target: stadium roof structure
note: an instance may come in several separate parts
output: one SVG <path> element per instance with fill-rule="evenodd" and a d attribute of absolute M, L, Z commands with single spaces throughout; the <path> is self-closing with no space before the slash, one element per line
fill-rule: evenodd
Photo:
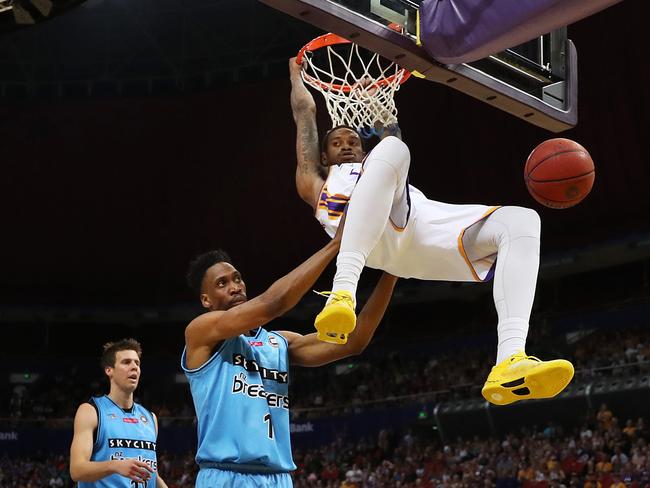
<path fill-rule="evenodd" d="M 61 12 L 47 19 L 43 18 L 36 7 L 51 4 L 50 0 L 0 0 L 0 96 L 18 95 L 89 96 L 133 91 L 138 95 L 188 91 L 246 79 L 261 79 L 285 75 L 287 57 L 318 32 L 315 28 L 280 13 L 254 0 L 86 0 L 53 0 Z M 24 19 L 30 11 L 35 21 L 34 25 Z"/>
<path fill-rule="evenodd" d="M 294 191 L 294 129 L 288 100 L 287 59 L 320 31 L 253 0 L 87 0 L 34 25 L 14 23 L 14 6 L 28 2 L 44 4 L 51 0 L 0 0 L 0 123 L 4 137 L 2 187 L 2 246 L 6 256 L 0 276 L 0 316 L 10 320 L 8 306 L 82 306 L 145 303 L 172 304 L 189 296 L 182 279 L 188 259 L 214 245 L 227 249 L 245 273 L 256 271 L 248 285 L 262 287 L 289 270 L 324 242 L 324 236 Z M 561 213 L 538 207 L 544 219 L 544 253 L 587 242 L 593 244 L 632 232 L 647 233 L 647 167 L 639 141 L 648 130 L 647 63 L 635 62 L 643 56 L 643 31 L 635 2 L 624 2 L 571 28 L 583 60 L 581 95 L 585 117 L 568 137 L 584 143 L 598 164 L 596 186 L 585 204 Z M 551 135 L 446 87 L 415 79 L 400 94 L 400 119 L 412 144 L 414 182 L 430 197 L 444 201 L 533 205 L 521 176 L 523 163 L 533 146 Z M 267 204 L 279 219 L 260 219 L 253 225 L 245 225 L 259 209 L 255 192 L 268 192 L 267 182 L 284 172 Z M 239 150 L 217 155 L 214 147 L 218 134 L 233 133 L 229 143 Z M 627 69 L 603 69 L 604 61 L 614 59 Z M 427 160 L 432 140 L 441 165 Z M 626 248 L 615 254 L 616 259 L 637 255 Z M 427 283 L 418 301 L 433 299 Z M 426 103 L 450 116 L 420 110 Z M 233 204 L 223 212 L 216 195 Z M 436 297 L 452 292 L 448 286 L 435 290 Z M 583 255 L 573 263 L 577 268 L 590 261 Z M 291 236 L 281 232 L 279 224 L 292 226 Z M 607 27 L 610 43 L 597 41 Z M 633 248 L 647 253 L 647 242 Z M 265 102 L 268 109 L 250 117 Z M 219 164 L 218 157 L 228 157 L 228 164 Z"/>

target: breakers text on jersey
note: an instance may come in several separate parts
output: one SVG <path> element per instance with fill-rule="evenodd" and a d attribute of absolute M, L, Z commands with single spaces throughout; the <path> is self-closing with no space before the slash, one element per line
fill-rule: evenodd
<path fill-rule="evenodd" d="M 151 467 L 152 471 L 157 471 L 157 461 L 153 459 L 147 458 L 141 455 L 132 458 L 124 455 L 123 451 L 116 451 L 115 453 L 111 454 L 110 459 L 111 460 L 135 459 L 146 464 Z"/>
<path fill-rule="evenodd" d="M 274 393 L 270 393 L 265 390 L 263 385 L 257 384 L 250 384 L 246 382 L 247 377 L 243 372 L 233 377 L 232 393 L 235 394 L 241 393 L 252 398 L 260 398 L 265 399 L 271 408 L 280 408 L 289 409 L 289 400 L 288 396 L 281 395 Z"/>
<path fill-rule="evenodd" d="M 275 381 L 279 383 L 288 383 L 288 372 L 280 372 L 274 369 L 268 369 L 258 365 L 255 360 L 248 360 L 241 354 L 233 354 L 233 365 L 243 367 L 246 371 L 253 372 L 259 372 L 262 378 Z"/>

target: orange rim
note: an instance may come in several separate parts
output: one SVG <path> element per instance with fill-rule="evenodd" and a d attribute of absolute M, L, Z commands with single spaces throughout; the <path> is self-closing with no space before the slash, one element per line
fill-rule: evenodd
<path fill-rule="evenodd" d="M 302 65 L 304 56 L 306 52 L 311 52 L 325 47 L 342 44 L 350 44 L 352 42 L 334 33 L 327 33 L 314 39 L 301 48 L 296 58 L 296 64 Z M 340 91 L 347 93 L 352 90 L 352 86 L 324 82 L 306 73 L 305 76 L 309 82 L 318 85 L 322 88 L 327 90 Z M 394 83 L 395 79 L 401 74 L 400 84 L 404 83 L 411 75 L 411 72 L 401 67 L 398 72 L 386 78 L 382 78 L 374 82 L 372 86 L 379 87 L 384 87 L 390 84 Z"/>

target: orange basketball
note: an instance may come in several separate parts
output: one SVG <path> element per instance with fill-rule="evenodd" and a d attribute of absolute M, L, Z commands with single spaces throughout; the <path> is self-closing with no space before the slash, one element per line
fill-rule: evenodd
<path fill-rule="evenodd" d="M 545 141 L 538 145 L 529 156 L 525 165 L 524 176 L 527 188 L 534 199 L 543 205 L 552 208 L 560 209 L 572 207 L 584 199 L 590 192 L 594 183 L 595 173 L 593 160 L 585 148 L 574 141 L 562 138 L 557 138 Z"/>

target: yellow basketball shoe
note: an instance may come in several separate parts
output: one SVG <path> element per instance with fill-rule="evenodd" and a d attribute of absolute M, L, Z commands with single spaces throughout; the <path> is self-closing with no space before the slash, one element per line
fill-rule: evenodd
<path fill-rule="evenodd" d="M 315 327 L 317 331 L 317 338 L 321 341 L 338 344 L 345 344 L 348 338 L 348 334 L 352 332 L 356 325 L 356 317 L 354 309 L 354 300 L 350 292 L 341 290 L 342 291 L 317 293 L 323 296 L 331 296 L 330 300 L 323 309 L 317 316 L 315 320 Z"/>
<path fill-rule="evenodd" d="M 574 374 L 574 366 L 568 361 L 560 359 L 548 361 L 544 361 L 532 356 L 527 356 L 523 351 L 514 354 L 505 360 L 493 367 L 482 389 L 482 395 L 488 402 L 498 405 L 506 405 L 521 400 L 547 398 L 553 397 L 560 393 L 570 382 Z"/>

